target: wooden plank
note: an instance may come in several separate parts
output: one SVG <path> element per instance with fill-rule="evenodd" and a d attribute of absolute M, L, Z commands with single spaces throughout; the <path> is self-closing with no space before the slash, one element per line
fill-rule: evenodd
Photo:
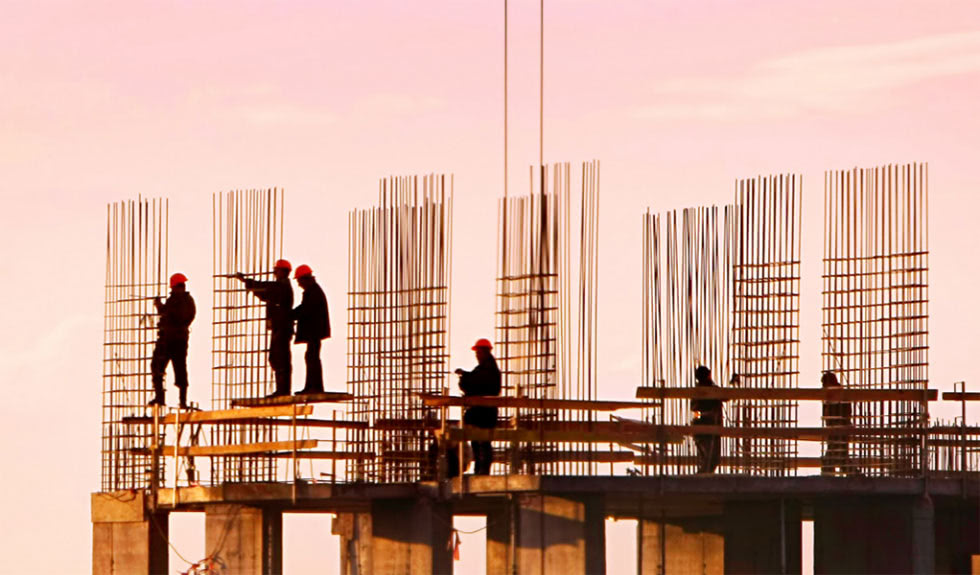
<path fill-rule="evenodd" d="M 263 454 L 279 451 L 297 449 L 311 449 L 317 446 L 319 440 L 300 440 L 295 442 L 285 441 L 225 445 L 207 446 L 183 446 L 177 448 L 177 456 L 207 456 L 230 455 Z M 165 456 L 174 456 L 174 445 L 160 446 L 161 454 Z M 130 451 L 139 454 L 149 454 L 152 450 L 148 448 L 135 448 Z"/>
<path fill-rule="evenodd" d="M 806 456 L 783 458 L 773 458 L 722 456 L 719 463 L 724 466 L 743 466 L 774 469 L 779 468 L 821 468 L 824 462 L 821 457 L 813 456 Z M 669 465 L 698 465 L 698 456 L 669 456 L 665 458 L 659 458 L 655 455 L 638 455 L 633 459 L 637 465 L 655 465 L 659 463 Z M 889 468 L 895 465 L 895 460 L 885 459 L 849 458 L 848 464 L 864 468 Z M 832 462 L 839 467 L 842 463 L 839 458 Z"/>
<path fill-rule="evenodd" d="M 824 441 L 828 436 L 857 437 L 879 437 L 907 438 L 911 441 L 918 442 L 921 435 L 921 430 L 917 428 L 898 428 L 894 427 L 876 428 L 848 426 L 830 427 L 737 427 L 697 425 L 687 425 L 683 426 L 664 426 L 667 433 L 686 436 L 701 435 L 719 435 L 727 437 L 746 438 L 774 438 L 795 439 L 809 441 Z"/>
<path fill-rule="evenodd" d="M 976 401 L 980 400 L 980 392 L 945 392 L 941 395 L 943 400 L 963 401 Z"/>
<path fill-rule="evenodd" d="M 853 437 L 852 442 L 860 442 L 862 438 L 879 438 L 883 437 L 904 438 L 913 443 L 918 443 L 921 433 L 919 429 L 911 428 L 816 427 L 786 427 L 774 428 L 678 425 L 674 426 L 651 426 L 643 432 L 617 431 L 610 428 L 558 430 L 506 429 L 487 430 L 476 428 L 451 428 L 447 430 L 449 438 L 453 440 L 500 441 L 513 441 L 537 443 L 561 443 L 568 442 L 634 444 L 666 443 L 681 443 L 685 437 L 696 435 L 717 435 L 740 438 L 770 438 L 795 439 L 809 441 L 825 441 L 827 437 L 834 436 Z"/>
<path fill-rule="evenodd" d="M 362 422 L 346 420 L 333 420 L 311 419 L 305 418 L 297 418 L 295 422 L 297 427 L 316 428 L 361 429 L 366 429 L 370 427 L 366 422 Z M 238 418 L 231 420 L 218 420 L 194 421 L 195 424 L 217 424 L 230 422 L 237 424 L 272 425 L 277 426 L 290 427 L 294 424 L 292 418 Z M 152 425 L 153 417 L 139 416 L 123 418 L 123 424 L 137 424 Z M 182 416 L 181 424 L 188 423 Z"/>
<path fill-rule="evenodd" d="M 651 433 L 630 433 L 602 431 L 538 431 L 522 429 L 495 429 L 491 430 L 476 428 L 448 428 L 447 433 L 450 440 L 463 441 L 471 440 L 480 441 L 505 441 L 551 443 L 608 443 L 625 444 L 632 443 L 636 444 L 647 443 L 680 443 L 684 440 L 682 435 L 672 433 L 667 429 Z"/>
<path fill-rule="evenodd" d="M 937 390 L 886 390 L 803 388 L 785 389 L 766 388 L 694 387 L 676 388 L 638 387 L 635 396 L 640 399 L 709 399 L 742 400 L 797 401 L 837 401 L 860 402 L 897 401 L 920 402 L 924 400 L 935 401 L 938 395 Z"/>
<path fill-rule="evenodd" d="M 317 394 L 309 394 L 282 396 L 271 398 L 256 398 L 232 400 L 232 407 L 246 407 L 277 406 L 301 404 L 324 403 L 348 401 L 355 398 L 353 394 L 342 392 L 325 392 Z"/>
<path fill-rule="evenodd" d="M 190 411 L 179 413 L 179 423 L 200 423 L 233 422 L 258 418 L 289 417 L 294 414 L 293 405 L 264 407 L 242 408 L 208 411 Z M 125 417 L 122 423 L 135 424 L 152 424 L 152 416 Z M 300 416 L 309 415 L 314 411 L 312 406 L 300 405 L 295 410 L 295 415 Z M 160 418 L 160 424 L 174 424 L 178 419 L 177 414 L 172 413 Z M 262 423 L 270 423 L 263 419 Z"/>
<path fill-rule="evenodd" d="M 368 460 L 376 458 L 374 453 L 362 453 L 335 451 L 297 451 L 294 456 L 298 459 L 335 460 Z M 267 454 L 275 458 L 290 459 L 294 455 L 292 451 L 280 451 Z"/>
<path fill-rule="evenodd" d="M 646 402 L 624 401 L 605 401 L 542 399 L 503 397 L 489 397 L 481 396 L 459 397 L 434 394 L 418 394 L 424 405 L 435 407 L 452 406 L 479 406 L 511 408 L 570 410 L 614 411 L 621 409 L 649 408 L 653 404 Z"/>

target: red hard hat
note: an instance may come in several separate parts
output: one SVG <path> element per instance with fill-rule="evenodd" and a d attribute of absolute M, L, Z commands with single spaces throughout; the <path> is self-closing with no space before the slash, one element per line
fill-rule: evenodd
<path fill-rule="evenodd" d="M 492 345 L 490 341 L 484 338 L 479 338 L 471 349 L 476 350 L 480 348 L 492 349 Z"/>
<path fill-rule="evenodd" d="M 187 277 L 181 273 L 174 273 L 170 278 L 169 282 L 170 288 L 174 288 L 177 285 L 185 283 L 187 281 Z"/>
<path fill-rule="evenodd" d="M 297 279 L 308 276 L 312 276 L 312 269 L 307 264 L 302 264 L 297 267 L 294 273 L 294 277 Z"/>
<path fill-rule="evenodd" d="M 279 268 L 284 269 L 288 271 L 292 269 L 292 267 L 289 261 L 284 259 L 280 259 L 275 262 L 274 268 Z"/>

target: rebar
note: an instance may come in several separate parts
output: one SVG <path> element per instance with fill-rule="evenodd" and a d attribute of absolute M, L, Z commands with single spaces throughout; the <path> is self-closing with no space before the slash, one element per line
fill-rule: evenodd
<path fill-rule="evenodd" d="M 347 369 L 348 388 L 358 398 L 350 407 L 352 419 L 369 424 L 372 428 L 352 431 L 348 449 L 365 457 L 358 457 L 347 475 L 358 481 L 393 482 L 417 481 L 427 470 L 431 435 L 424 422 L 438 420 L 438 411 L 423 406 L 416 394 L 440 392 L 449 383 L 448 356 L 453 178 L 432 174 L 422 177 L 393 177 L 380 181 L 378 207 L 349 212 L 348 342 Z"/>
<path fill-rule="evenodd" d="M 167 278 L 169 203 L 166 199 L 137 199 L 107 205 L 107 224 L 102 403 L 102 491 L 109 491 L 150 487 L 154 476 L 158 486 L 162 484 L 165 470 L 162 466 L 154 468 L 152 458 L 145 453 L 152 441 L 150 425 L 123 423 L 124 418 L 146 415 L 152 390 L 150 366 L 157 330 L 153 298 L 166 295 Z"/>

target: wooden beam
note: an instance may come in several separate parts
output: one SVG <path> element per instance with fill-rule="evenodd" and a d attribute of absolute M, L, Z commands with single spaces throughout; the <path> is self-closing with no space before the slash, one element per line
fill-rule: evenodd
<path fill-rule="evenodd" d="M 448 428 L 447 433 L 449 440 L 464 441 L 470 440 L 481 441 L 505 441 L 551 443 L 614 443 L 618 444 L 631 443 L 681 443 L 684 438 L 680 435 L 671 433 L 666 429 L 652 433 L 638 433 L 599 431 L 538 431 L 522 429 L 495 429 L 491 430 L 476 428 Z"/>
<path fill-rule="evenodd" d="M 205 446 L 185 446 L 177 448 L 177 456 L 207 456 L 230 455 L 263 454 L 279 451 L 297 449 L 307 449 L 316 448 L 318 440 L 300 440 L 295 442 L 285 441 L 225 445 Z M 159 446 L 160 454 L 166 456 L 174 456 L 174 445 Z M 134 448 L 130 451 L 139 454 L 150 454 L 152 450 L 148 448 Z"/>
<path fill-rule="evenodd" d="M 794 401 L 837 401 L 858 402 L 903 401 L 917 402 L 926 401 L 936 401 L 938 394 L 937 390 L 888 390 L 801 388 L 784 389 L 768 388 L 692 387 L 676 388 L 638 387 L 636 393 L 637 399 L 704 399 Z"/>
<path fill-rule="evenodd" d="M 648 408 L 653 404 L 646 402 L 624 401 L 606 401 L 543 399 L 477 396 L 463 397 L 447 396 L 435 394 L 418 394 L 424 405 L 435 407 L 452 406 L 480 406 L 510 408 L 572 410 L 611 411 L 623 409 Z"/>
<path fill-rule="evenodd" d="M 191 423 L 238 422 L 258 418 L 287 417 L 294 415 L 294 409 L 292 405 L 282 406 L 242 408 L 208 411 L 188 411 L 179 413 L 179 420 L 180 424 Z M 153 418 L 147 416 L 125 417 L 122 422 L 128 424 L 152 424 Z M 313 406 L 301 405 L 295 408 L 295 416 L 302 416 L 312 414 Z M 178 419 L 178 415 L 172 413 L 159 418 L 160 424 L 174 424 Z"/>
<path fill-rule="evenodd" d="M 665 426 L 651 426 L 642 431 L 618 431 L 608 427 L 601 427 L 590 430 L 584 428 L 560 430 L 509 429 L 449 428 L 447 432 L 450 440 L 503 441 L 512 441 L 536 443 L 562 443 L 566 442 L 631 444 L 680 443 L 685 437 L 697 435 L 716 435 L 739 438 L 770 438 L 795 439 L 807 441 L 824 441 L 829 437 L 851 437 L 853 442 L 861 442 L 861 438 L 873 438 L 890 437 L 918 443 L 922 430 L 914 428 L 821 427 L 737 427 L 689 425 Z"/>
<path fill-rule="evenodd" d="M 966 401 L 976 401 L 980 400 L 980 392 L 945 392 L 941 395 L 943 400 Z"/>
<path fill-rule="evenodd" d="M 352 400 L 356 397 L 352 394 L 344 392 L 325 392 L 317 394 L 309 394 L 282 396 L 277 397 L 240 399 L 232 400 L 232 407 L 245 407 L 276 406 L 302 404 L 339 402 Z"/>
<path fill-rule="evenodd" d="M 366 422 L 362 422 L 346 420 L 333 420 L 311 419 L 305 417 L 296 419 L 295 423 L 297 427 L 316 428 L 361 429 L 366 429 L 370 427 Z M 217 420 L 197 421 L 191 422 L 197 424 L 218 424 L 225 423 L 267 425 L 290 427 L 294 424 L 292 418 L 238 418 L 231 420 Z M 152 417 L 137 416 L 124 418 L 122 423 L 151 425 L 153 421 Z M 187 423 L 184 418 L 180 419 L 181 424 Z"/>
<path fill-rule="evenodd" d="M 298 459 L 337 460 L 368 460 L 376 458 L 374 453 L 362 453 L 335 451 L 298 451 L 294 456 Z M 286 459 L 293 458 L 293 451 L 279 451 L 267 454 L 271 457 Z"/>
<path fill-rule="evenodd" d="M 780 458 L 745 457 L 731 456 L 722 456 L 719 464 L 725 466 L 742 466 L 773 469 L 778 468 L 821 468 L 824 463 L 823 458 L 816 456 L 807 456 Z M 693 466 L 699 463 L 697 456 L 669 456 L 665 458 L 660 458 L 656 455 L 638 455 L 633 460 L 638 465 L 654 465 L 659 463 L 669 465 L 689 465 Z M 895 460 L 888 459 L 849 458 L 847 462 L 851 465 L 863 468 L 892 468 L 895 464 Z M 843 461 L 839 458 L 832 460 L 834 465 L 840 467 Z"/>

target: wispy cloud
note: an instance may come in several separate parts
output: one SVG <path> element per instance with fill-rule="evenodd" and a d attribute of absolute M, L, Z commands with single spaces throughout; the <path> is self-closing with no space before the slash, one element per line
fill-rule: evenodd
<path fill-rule="evenodd" d="M 902 42 L 822 48 L 800 52 L 761 62 L 739 73 L 721 76 L 680 78 L 668 81 L 655 91 L 654 101 L 634 109 L 634 116 L 656 120 L 681 120 L 692 119 L 732 121 L 785 117 L 821 111 L 843 112 L 864 110 L 874 106 L 883 98 L 901 88 L 945 77 L 980 73 L 980 31 L 929 36 Z"/>

